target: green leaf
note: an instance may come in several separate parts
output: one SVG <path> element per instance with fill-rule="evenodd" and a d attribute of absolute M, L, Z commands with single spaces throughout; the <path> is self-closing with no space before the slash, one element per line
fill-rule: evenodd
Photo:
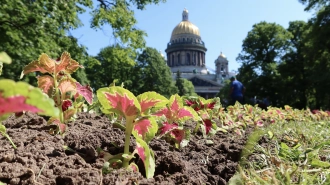
<path fill-rule="evenodd" d="M 267 132 L 269 139 L 272 139 L 274 135 L 273 132 L 269 131 Z"/>
<path fill-rule="evenodd" d="M 330 167 L 330 163 L 328 162 L 321 161 L 318 159 L 314 159 L 316 158 L 312 159 L 311 164 L 311 166 L 316 167 L 329 168 Z"/>
<path fill-rule="evenodd" d="M 4 136 L 6 133 L 6 127 L 0 123 L 0 131 Z"/>
<path fill-rule="evenodd" d="M 11 58 L 7 55 L 8 54 L 4 52 L 0 52 L 0 63 L 4 63 L 9 64 L 12 62 Z"/>

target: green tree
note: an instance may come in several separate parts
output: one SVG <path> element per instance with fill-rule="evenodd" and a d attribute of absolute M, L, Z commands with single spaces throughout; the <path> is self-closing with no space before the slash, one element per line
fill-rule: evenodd
<path fill-rule="evenodd" d="M 190 81 L 186 79 L 183 79 L 183 85 L 185 94 L 183 95 L 188 96 L 197 96 L 196 92 L 195 94 L 195 89 L 193 83 Z"/>
<path fill-rule="evenodd" d="M 91 28 L 100 29 L 105 24 L 109 24 L 112 28 L 112 33 L 116 39 L 116 43 L 120 44 L 123 52 L 128 56 L 134 56 L 136 49 L 145 47 L 144 37 L 146 33 L 136 28 L 136 21 L 133 9 L 143 10 L 146 5 L 154 3 L 165 2 L 165 0 L 98 0 L 94 1 L 90 0 L 58 0 L 54 1 L 46 0 L 40 0 L 36 1 L 30 0 L 2 0 L 0 8 L 1 15 L 0 18 L 0 30 L 1 40 L 0 51 L 5 51 L 13 58 L 13 64 L 5 69 L 3 77 L 18 80 L 21 72 L 24 65 L 38 58 L 41 53 L 46 53 L 53 58 L 58 57 L 69 45 L 63 45 L 63 40 L 77 41 L 70 38 L 65 38 L 69 30 L 77 28 L 82 25 L 78 15 L 86 11 L 84 9 L 96 7 L 92 11 L 92 15 Z M 86 57 L 86 60 L 93 60 L 85 54 L 86 49 L 80 45 L 82 54 L 70 52 L 73 58 L 77 57 L 82 60 L 79 55 Z M 24 80 L 32 82 L 27 75 Z M 71 44 L 78 46 L 77 42 Z M 132 63 L 135 58 L 130 58 Z"/>
<path fill-rule="evenodd" d="M 329 75 L 330 67 L 329 59 L 330 57 L 330 19 L 329 21 L 330 13 L 330 5 L 328 4 L 320 8 L 316 14 L 309 22 L 311 29 L 308 35 L 308 39 L 306 53 L 308 60 L 308 66 L 311 73 L 309 77 L 312 81 L 310 95 L 314 96 L 314 100 L 310 102 L 310 106 L 315 108 L 330 109 L 330 97 L 329 90 L 330 86 L 329 82 L 330 74 Z"/>
<path fill-rule="evenodd" d="M 149 4 L 157 4 L 160 2 L 165 2 L 165 0 L 97 0 L 99 4 L 96 9 L 92 11 L 93 18 L 92 19 L 91 26 L 97 29 L 102 27 L 105 24 L 109 24 L 112 28 L 114 36 L 124 43 L 127 47 L 135 49 L 141 48 L 145 46 L 144 36 L 146 36 L 145 32 L 135 27 L 137 21 L 134 16 L 134 12 L 133 8 L 137 8 L 139 10 L 145 9 L 145 6 Z"/>
<path fill-rule="evenodd" d="M 229 105 L 230 97 L 230 83 L 231 81 L 227 79 L 227 81 L 226 79 L 223 83 L 224 85 L 221 89 L 216 96 L 217 97 L 219 97 L 221 102 L 221 104 L 226 106 Z"/>
<path fill-rule="evenodd" d="M 281 77 L 282 92 L 280 92 L 283 103 L 287 104 L 293 107 L 301 109 L 306 108 L 308 104 L 308 90 L 312 83 L 308 77 L 310 75 L 310 71 L 308 66 L 308 62 L 305 56 L 306 52 L 306 42 L 309 26 L 306 22 L 302 21 L 294 21 L 289 23 L 289 26 L 287 30 L 294 36 L 290 38 L 290 46 L 288 51 L 282 58 L 283 62 L 279 65 L 278 69 Z"/>
<path fill-rule="evenodd" d="M 264 97 L 269 96 L 273 100 L 279 100 L 280 98 L 279 93 L 280 77 L 277 70 L 277 66 L 281 61 L 282 56 L 286 53 L 290 38 L 292 37 L 291 33 L 279 25 L 274 23 L 261 22 L 254 25 L 251 31 L 249 31 L 247 37 L 244 39 L 241 52 L 236 59 L 243 64 L 239 69 L 238 77 L 249 91 L 245 92 L 247 97 L 255 97 L 253 96 Z"/>
<path fill-rule="evenodd" d="M 299 2 L 305 5 L 306 5 L 306 6 L 305 10 L 308 11 L 312 9 L 319 9 L 327 5 L 329 5 L 329 0 L 299 0 Z"/>
<path fill-rule="evenodd" d="M 172 82 L 172 78 L 170 68 L 166 65 L 166 61 L 157 50 L 153 48 L 147 47 L 138 57 L 136 66 L 134 70 L 137 76 L 133 84 L 136 85 L 132 89 L 132 91 L 137 90 L 136 94 L 140 94 L 144 92 L 150 91 L 154 91 L 167 97 L 177 93 L 177 89 Z"/>
<path fill-rule="evenodd" d="M 63 52 L 59 44 L 66 35 L 66 30 L 77 28 L 81 24 L 78 18 L 78 14 L 85 11 L 79 6 L 91 7 L 92 3 L 91 0 L 77 0 L 66 1 L 62 0 L 56 1 L 50 1 L 42 0 L 38 1 L 18 0 L 13 1 L 9 0 L 2 0 L 0 8 L 1 15 L 0 18 L 0 32 L 1 38 L 0 51 L 5 51 L 13 58 L 13 64 L 7 67 L 4 73 L 3 77 L 18 80 L 24 65 L 38 58 L 41 53 L 46 53 L 52 57 L 57 57 Z M 29 77 L 23 80 L 29 81 Z"/>
<path fill-rule="evenodd" d="M 133 71 L 133 67 L 135 64 L 133 59 L 132 63 L 132 56 L 126 56 L 125 48 L 121 48 L 117 43 L 117 45 L 105 47 L 106 48 L 101 49 L 100 53 L 93 59 L 86 61 L 86 71 L 89 81 L 90 79 L 90 84 L 93 89 L 96 90 L 102 87 L 106 87 L 110 85 L 114 80 L 118 80 L 116 84 L 117 86 L 124 82 L 125 88 L 130 89 L 134 75 Z"/>
<path fill-rule="evenodd" d="M 178 89 L 178 94 L 181 96 L 185 95 L 187 93 L 185 88 L 184 87 L 184 81 L 182 77 L 181 76 L 181 72 L 178 70 L 176 74 L 176 81 L 175 85 Z"/>

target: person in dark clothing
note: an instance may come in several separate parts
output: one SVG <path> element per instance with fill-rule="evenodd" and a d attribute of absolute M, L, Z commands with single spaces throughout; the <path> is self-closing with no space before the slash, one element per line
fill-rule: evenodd
<path fill-rule="evenodd" d="M 237 101 L 242 104 L 244 103 L 244 99 L 243 97 L 245 90 L 245 89 L 244 85 L 233 76 L 233 77 L 230 78 L 231 81 L 230 86 L 230 96 L 232 101 L 231 103 L 233 106 L 236 102 Z"/>

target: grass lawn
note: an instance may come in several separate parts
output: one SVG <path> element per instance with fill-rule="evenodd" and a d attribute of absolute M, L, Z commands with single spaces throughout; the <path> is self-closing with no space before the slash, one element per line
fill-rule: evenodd
<path fill-rule="evenodd" d="M 242 153 L 239 169 L 235 176 L 229 182 L 230 185 L 249 184 L 247 185 L 268 184 L 278 185 L 281 184 L 299 184 L 303 185 L 322 184 L 330 184 L 330 142 L 329 138 L 330 128 L 330 121 L 325 122 L 290 122 L 273 124 L 256 130 L 249 138 L 247 145 Z"/>

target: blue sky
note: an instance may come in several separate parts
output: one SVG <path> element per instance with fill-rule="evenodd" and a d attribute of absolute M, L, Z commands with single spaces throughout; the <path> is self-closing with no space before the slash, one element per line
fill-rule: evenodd
<path fill-rule="evenodd" d="M 145 10 L 141 11 L 137 10 L 135 14 L 138 23 L 136 27 L 145 31 L 149 36 L 145 38 L 148 46 L 161 51 L 165 56 L 165 50 L 173 29 L 182 19 L 182 12 L 185 7 L 189 12 L 189 20 L 199 28 L 202 39 L 205 43 L 207 49 L 206 56 L 206 66 L 215 69 L 214 62 L 219 55 L 221 51 L 226 55 L 229 62 L 229 71 L 237 70 L 241 64 L 236 62 L 236 58 L 241 51 L 242 42 L 252 28 L 253 25 L 262 21 L 279 24 L 287 29 L 289 21 L 302 20 L 306 21 L 312 17 L 312 13 L 304 11 L 304 6 L 296 0 L 200 0 L 167 0 L 167 2 L 156 5 L 148 5 Z M 88 10 L 86 13 L 79 16 L 82 21 L 84 26 L 70 32 L 78 39 L 79 43 L 88 47 L 88 53 L 94 56 L 98 54 L 101 49 L 111 44 L 115 41 L 109 26 L 105 26 L 100 30 L 95 30 L 90 28 L 90 23 L 91 17 Z"/>

